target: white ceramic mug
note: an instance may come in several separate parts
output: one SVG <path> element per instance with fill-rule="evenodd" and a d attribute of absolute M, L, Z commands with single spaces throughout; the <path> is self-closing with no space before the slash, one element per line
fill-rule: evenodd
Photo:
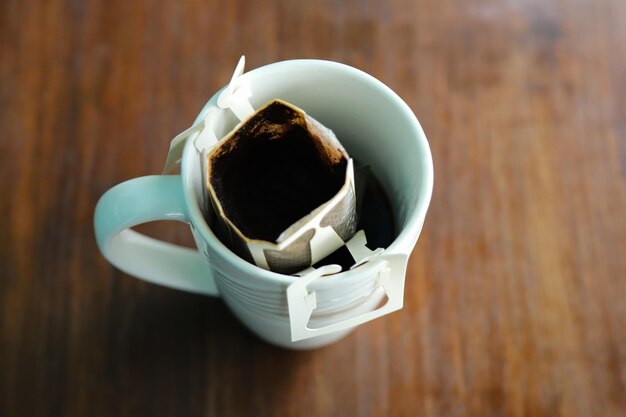
<path fill-rule="evenodd" d="M 408 258 L 419 236 L 431 198 L 433 182 L 432 158 L 427 140 L 417 119 L 403 100 L 384 84 L 360 70 L 335 62 L 316 60 L 292 60 L 267 65 L 244 74 L 252 89 L 251 105 L 257 108 L 271 99 L 278 98 L 294 104 L 334 131 L 352 157 L 368 164 L 385 189 L 390 200 L 395 221 L 396 237 L 383 254 L 354 269 L 325 277 L 310 276 L 306 279 L 278 274 L 255 266 L 239 258 L 218 240 L 204 218 L 202 211 L 206 204 L 200 156 L 190 140 L 186 142 L 181 163 L 181 175 L 161 175 L 136 178 L 115 186 L 104 194 L 97 205 L 94 219 L 97 242 L 103 254 L 111 263 L 127 273 L 154 283 L 178 289 L 222 297 L 231 310 L 249 328 L 266 341 L 289 348 L 314 348 L 334 342 L 349 333 L 355 326 L 402 307 L 404 279 Z M 156 220 L 177 220 L 190 224 L 198 251 L 166 243 L 137 233 L 130 227 Z M 218 134 L 223 135 L 235 126 L 237 119 L 232 116 L 223 118 Z M 208 102 L 196 120 L 202 120 L 208 109 L 217 105 L 218 92 Z M 389 300 L 381 307 L 377 307 L 386 296 Z"/>

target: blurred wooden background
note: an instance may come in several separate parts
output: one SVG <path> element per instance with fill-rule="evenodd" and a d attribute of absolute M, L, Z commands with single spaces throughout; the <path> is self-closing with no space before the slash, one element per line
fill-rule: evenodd
<path fill-rule="evenodd" d="M 626 3 L 620 0 L 490 0 L 305 2 L 301 1 L 34 1 L 2 0 L 0 14 L 0 416 L 626 416 Z M 240 54 L 246 53 L 249 69 L 288 58 L 309 57 L 341 61 L 367 71 L 397 91 L 415 111 L 429 138 L 435 161 L 435 192 L 426 225 L 410 262 L 404 310 L 360 328 L 338 344 L 317 351 L 290 352 L 264 344 L 239 325 L 221 301 L 162 288 L 136 280 L 108 265 L 95 247 L 91 216 L 98 197 L 115 183 L 161 170 L 170 138 L 190 125 L 203 103 L 228 80 Z M 141 230 L 173 242 L 191 243 L 184 225 L 156 224 Z"/>

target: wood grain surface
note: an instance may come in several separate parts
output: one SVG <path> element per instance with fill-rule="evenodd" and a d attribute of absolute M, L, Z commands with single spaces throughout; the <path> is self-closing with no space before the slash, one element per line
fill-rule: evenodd
<path fill-rule="evenodd" d="M 613 416 L 626 417 L 626 2 L 619 0 L 297 1 L 126 1 L 2 0 L 0 8 L 0 416 Z M 404 310 L 363 326 L 339 343 L 315 352 L 289 352 L 263 343 L 241 326 L 220 300 L 178 292 L 139 281 L 111 267 L 97 251 L 92 227 L 93 209 L 100 195 L 114 184 L 135 177 L 160 172 L 171 137 L 189 126 L 205 101 L 228 80 L 235 62 L 244 52 L 250 69 L 283 59 L 305 57 L 337 60 L 366 70 L 398 92 L 414 110 L 429 137 L 435 164 L 435 190 L 426 225 L 409 264 Z M 190 231 L 183 225 L 159 223 L 140 230 L 168 241 L 191 244 Z"/>

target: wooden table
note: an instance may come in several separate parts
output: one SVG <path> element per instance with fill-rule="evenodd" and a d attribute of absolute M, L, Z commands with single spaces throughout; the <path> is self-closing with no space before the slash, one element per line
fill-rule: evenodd
<path fill-rule="evenodd" d="M 620 0 L 582 1 L 515 0 L 290 2 L 198 1 L 4 1 L 0 4 L 0 308 L 0 416 L 626 416 L 626 3 Z M 233 66 L 244 52 L 250 69 L 283 59 L 309 57 L 341 61 L 367 71 L 397 91 L 415 111 L 429 138 L 435 161 L 435 191 L 426 224 L 410 263 L 403 311 L 363 326 L 339 343 L 317 351 L 293 352 L 270 346 L 254 337 L 235 319 L 220 300 L 178 292 L 139 281 L 111 267 L 97 251 L 92 226 L 93 209 L 100 195 L 114 184 L 133 177 L 160 172 L 170 138 L 189 125 L 207 98 L 229 79 Z M 145 232 L 176 243 L 192 243 L 185 225 L 159 224 L 140 228 Z"/>

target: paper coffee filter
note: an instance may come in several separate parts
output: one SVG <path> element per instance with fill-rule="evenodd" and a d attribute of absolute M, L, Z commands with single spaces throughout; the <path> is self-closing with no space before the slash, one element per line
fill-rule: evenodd
<path fill-rule="evenodd" d="M 207 186 L 213 207 L 218 215 L 218 221 L 226 225 L 219 228 L 227 233 L 224 236 L 233 250 L 245 259 L 263 268 L 282 273 L 295 273 L 319 261 L 340 247 L 356 233 L 356 201 L 353 162 L 332 132 L 310 117 L 300 108 L 279 100 L 273 100 L 260 108 L 226 135 L 210 152 L 208 157 Z M 235 205 L 229 201 L 223 177 L 224 173 L 219 171 L 219 166 L 225 166 L 224 158 L 230 158 L 233 152 L 243 152 L 256 137 L 244 136 L 250 132 L 272 133 L 272 129 L 284 129 L 291 131 L 295 129 L 305 129 L 308 136 L 315 144 L 319 158 L 326 157 L 330 166 L 330 158 L 334 158 L 335 166 L 334 170 L 341 169 L 339 163 L 343 160 L 343 184 L 334 196 L 283 230 L 274 241 L 265 240 L 249 236 L 238 227 L 234 218 L 230 218 L 223 202 Z M 286 190 L 293 193 L 307 192 L 309 190 Z M 283 172 L 284 176 L 297 175 L 291 172 Z M 242 192 L 231 187 L 230 193 Z M 223 187 L 221 196 L 216 186 Z M 236 207 L 234 212 L 240 209 Z"/>

